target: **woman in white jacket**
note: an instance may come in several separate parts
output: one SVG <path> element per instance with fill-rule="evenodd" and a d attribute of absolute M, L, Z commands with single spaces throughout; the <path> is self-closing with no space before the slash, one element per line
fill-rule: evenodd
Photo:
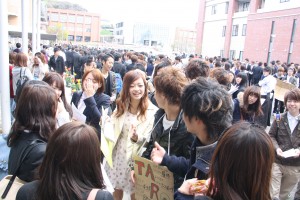
<path fill-rule="evenodd" d="M 111 119 L 114 127 L 114 137 L 116 142 L 113 145 L 112 159 L 113 161 L 113 167 L 106 166 L 107 174 L 115 189 L 114 195 L 114 199 L 118 200 L 122 200 L 123 195 L 123 191 L 131 194 L 131 199 L 134 199 L 134 187 L 130 177 L 130 173 L 133 160 L 133 156 L 138 154 L 138 152 L 145 140 L 149 139 L 151 130 L 153 126 L 154 118 L 157 108 L 148 100 L 145 73 L 140 70 L 136 69 L 125 74 L 123 81 L 123 89 L 121 92 L 119 97 L 116 102 L 117 108 L 114 112 Z"/>

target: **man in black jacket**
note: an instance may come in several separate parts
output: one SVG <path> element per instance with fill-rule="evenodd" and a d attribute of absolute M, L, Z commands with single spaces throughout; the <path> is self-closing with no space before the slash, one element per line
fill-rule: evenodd
<path fill-rule="evenodd" d="M 59 56 L 59 50 L 60 52 L 59 48 L 55 47 L 54 50 L 54 54 L 50 59 L 48 64 L 49 66 L 49 70 L 51 71 L 55 71 L 60 74 L 61 74 L 62 76 L 65 71 L 65 67 L 64 60 L 62 56 Z"/>
<path fill-rule="evenodd" d="M 73 73 L 76 73 L 76 77 L 74 78 L 78 79 L 79 78 L 80 80 L 81 76 L 81 69 L 82 61 L 81 57 L 82 57 L 79 53 L 79 52 L 78 48 L 75 48 L 75 51 L 73 53 L 73 65 L 74 69 Z"/>

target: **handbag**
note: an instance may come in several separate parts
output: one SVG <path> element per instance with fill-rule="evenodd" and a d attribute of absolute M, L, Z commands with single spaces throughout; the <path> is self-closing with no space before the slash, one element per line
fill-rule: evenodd
<path fill-rule="evenodd" d="M 13 175 L 9 175 L 4 177 L 0 182 L 0 189 L 1 199 L 14 200 L 16 197 L 18 191 L 26 182 L 23 181 L 17 177 L 18 172 L 23 162 L 28 155 L 31 151 L 31 150 L 42 142 L 42 143 L 46 143 L 44 141 L 40 140 L 33 140 L 25 149 L 23 154 L 25 155 L 22 157 L 17 169 Z"/>

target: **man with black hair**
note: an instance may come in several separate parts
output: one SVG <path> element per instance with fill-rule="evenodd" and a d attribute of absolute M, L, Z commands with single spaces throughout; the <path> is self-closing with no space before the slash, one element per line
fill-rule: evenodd
<path fill-rule="evenodd" d="M 114 55 L 114 64 L 112 68 L 112 71 L 116 73 L 119 73 L 121 76 L 122 78 L 122 80 L 125 74 L 126 68 L 124 64 L 122 64 L 121 59 L 122 58 L 121 54 L 116 52 Z"/>
<path fill-rule="evenodd" d="M 65 70 L 65 63 L 63 57 L 59 55 L 60 49 L 56 47 L 54 49 L 54 55 L 52 56 L 51 57 L 48 64 L 49 66 L 49 71 L 55 71 L 61 75 L 63 75 L 63 74 Z"/>
<path fill-rule="evenodd" d="M 16 49 L 13 50 L 13 52 L 18 53 L 22 52 L 21 51 L 21 44 L 20 43 L 16 43 Z"/>
<path fill-rule="evenodd" d="M 196 178 L 199 180 L 209 178 L 207 177 L 209 170 L 209 164 L 218 139 L 222 132 L 228 128 L 231 124 L 232 118 L 232 105 L 231 98 L 228 92 L 216 82 L 214 80 L 210 80 L 200 77 L 194 81 L 184 89 L 181 100 L 181 106 L 183 110 L 183 117 L 188 131 L 196 136 L 191 148 L 191 155 L 190 160 L 182 157 L 171 156 L 167 155 L 165 150 L 157 143 L 155 143 L 155 147 L 152 151 L 151 156 L 152 161 L 163 166 L 167 166 L 170 171 L 179 175 L 186 177 L 186 180 Z M 175 199 L 181 199 L 185 196 L 185 199 L 193 199 L 193 193 L 186 193 L 179 188 L 175 195 Z"/>

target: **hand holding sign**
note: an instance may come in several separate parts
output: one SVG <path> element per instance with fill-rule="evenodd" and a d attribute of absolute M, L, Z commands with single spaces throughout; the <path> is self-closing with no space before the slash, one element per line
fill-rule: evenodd
<path fill-rule="evenodd" d="M 162 147 L 156 142 L 155 141 L 155 146 L 152 151 L 151 154 L 151 159 L 154 163 L 158 164 L 162 164 L 161 163 L 166 152 L 163 147 Z"/>

